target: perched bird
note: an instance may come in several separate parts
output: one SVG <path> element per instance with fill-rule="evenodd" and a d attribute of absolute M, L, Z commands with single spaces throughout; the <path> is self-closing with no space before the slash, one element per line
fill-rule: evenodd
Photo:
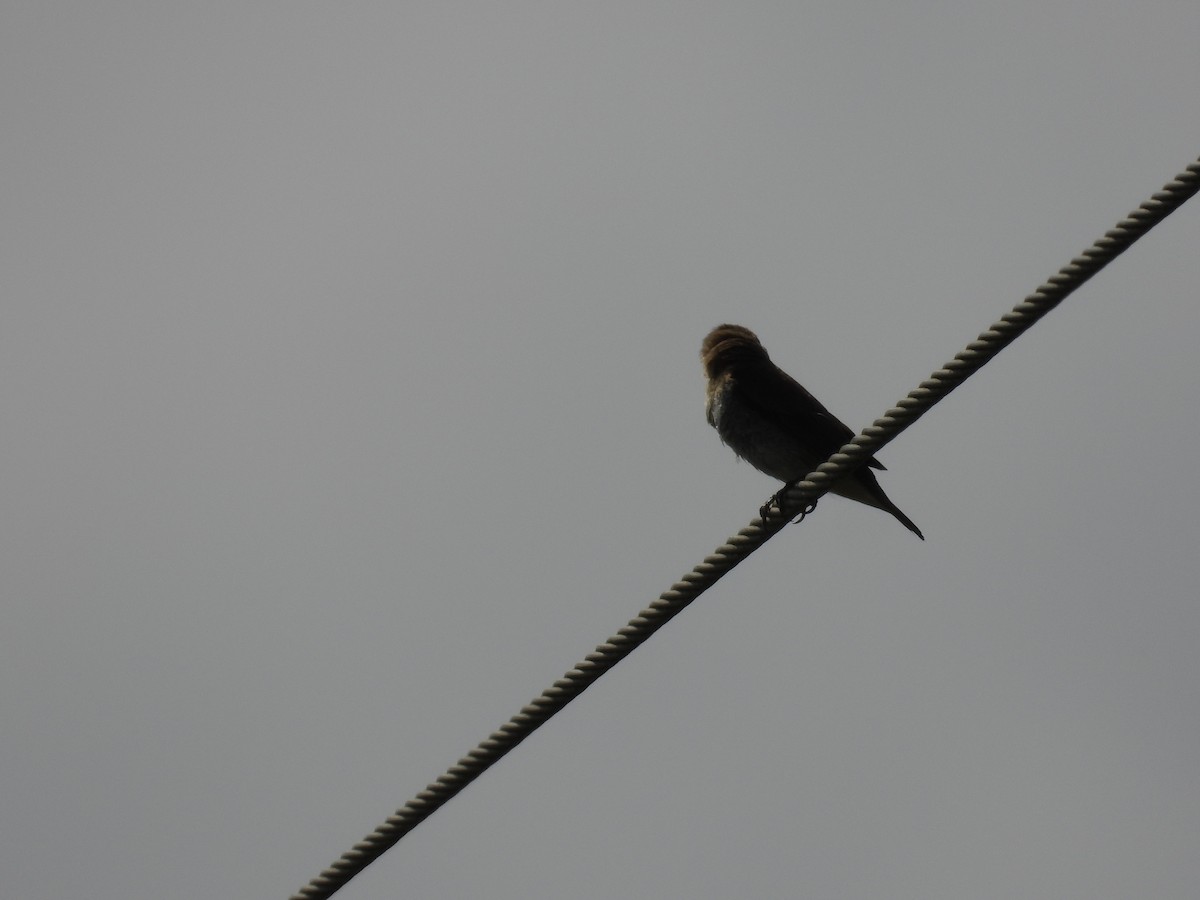
<path fill-rule="evenodd" d="M 755 334 L 742 326 L 723 323 L 711 331 L 702 342 L 701 356 L 707 378 L 707 421 L 717 430 L 723 442 L 759 470 L 790 485 L 802 479 L 856 435 L 797 382 L 772 362 Z M 885 470 L 875 458 L 832 484 L 831 492 L 888 512 L 924 541 L 921 531 L 884 493 L 871 469 Z"/>

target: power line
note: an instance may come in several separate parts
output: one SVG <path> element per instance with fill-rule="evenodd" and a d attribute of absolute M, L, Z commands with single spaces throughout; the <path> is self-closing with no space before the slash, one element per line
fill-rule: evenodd
<path fill-rule="evenodd" d="M 1200 164 L 1197 160 L 1026 298 L 805 479 L 785 492 L 782 507 L 748 524 L 534 700 L 298 892 L 290 900 L 325 900 L 337 891 L 536 730 L 645 641 L 828 490 L 831 482 L 861 465 L 1077 289 L 1200 190 Z"/>

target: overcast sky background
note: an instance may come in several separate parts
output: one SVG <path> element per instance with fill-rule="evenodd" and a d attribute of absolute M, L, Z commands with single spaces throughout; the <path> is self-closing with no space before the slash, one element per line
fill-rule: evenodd
<path fill-rule="evenodd" d="M 0 862 L 5 896 L 24 900 L 288 897 L 748 521 L 778 485 L 734 457 L 704 421 L 699 341 L 721 321 L 756 329 L 773 357 L 857 431 L 1200 154 L 1200 5 L 1194 1 L 985 3 L 439 2 L 7 3 L 0 32 L 3 117 L 0 523 Z M 1194 898 L 1200 873 L 1200 486 L 1195 473 L 1200 203 L 1192 201 L 883 452 L 885 490 L 926 532 L 923 544 L 886 514 L 835 498 L 774 540 L 338 895 L 350 900 L 414 897 Z"/>

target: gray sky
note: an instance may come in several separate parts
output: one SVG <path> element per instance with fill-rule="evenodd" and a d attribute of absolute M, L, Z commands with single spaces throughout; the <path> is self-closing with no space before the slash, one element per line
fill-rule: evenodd
<path fill-rule="evenodd" d="M 8 3 L 0 31 L 3 203 L 0 712 L 4 895 L 29 900 L 288 896 L 751 518 L 777 485 L 731 455 L 704 421 L 699 340 L 720 321 L 753 327 L 776 359 L 855 429 L 865 425 L 1200 153 L 1200 4 L 1179 1 L 865 4 L 659 3 Z M 1185 451 L 1197 443 L 1200 204 L 1193 201 L 882 453 L 885 489 L 928 535 L 922 544 L 887 515 L 835 498 L 776 539 L 340 894 L 348 900 L 405 897 L 1191 898 L 1200 879 L 1200 488 Z"/>

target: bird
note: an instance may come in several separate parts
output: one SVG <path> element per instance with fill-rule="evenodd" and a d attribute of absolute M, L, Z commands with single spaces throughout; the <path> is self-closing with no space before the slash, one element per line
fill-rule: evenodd
<path fill-rule="evenodd" d="M 707 379 L 706 416 L 724 443 L 758 470 L 787 484 L 763 509 L 763 515 L 788 487 L 804 478 L 856 435 L 822 405 L 809 391 L 772 362 L 762 344 L 753 332 L 740 325 L 722 324 L 713 329 L 703 340 L 700 354 Z M 872 469 L 885 470 L 884 466 L 872 457 L 861 467 L 833 482 L 830 492 L 888 512 L 924 541 L 920 528 L 891 501 L 880 486 Z"/>

